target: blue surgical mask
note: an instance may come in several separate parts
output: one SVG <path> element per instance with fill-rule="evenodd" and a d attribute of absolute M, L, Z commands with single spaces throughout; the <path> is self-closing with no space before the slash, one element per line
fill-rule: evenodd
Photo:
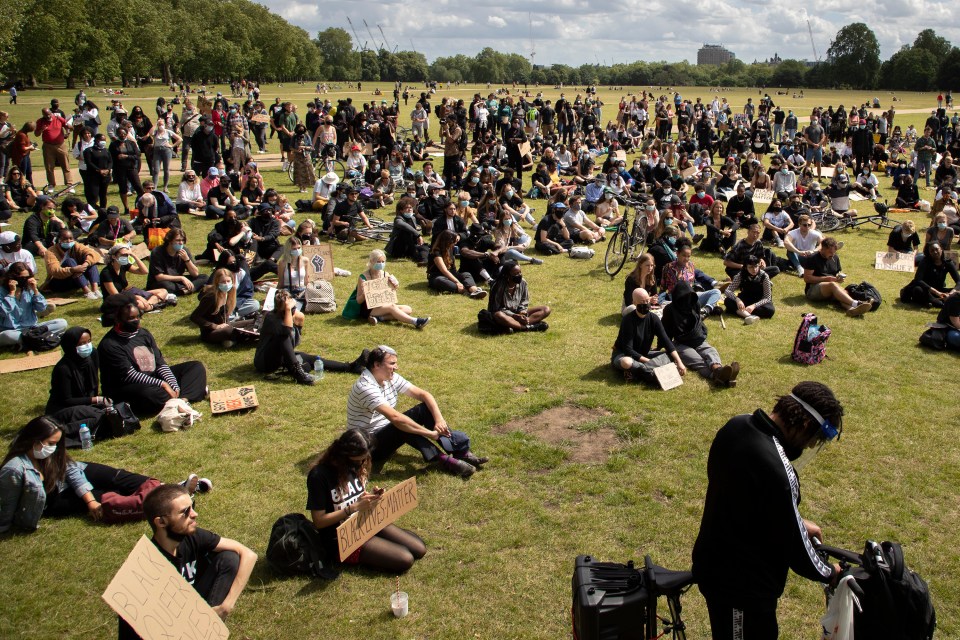
<path fill-rule="evenodd" d="M 705 196 L 705 191 L 698 191 L 697 193 L 697 197 L 700 198 L 704 198 Z"/>
<path fill-rule="evenodd" d="M 377 262 L 372 265 L 374 270 L 381 271 L 385 269 L 385 263 L 383 262 Z"/>
<path fill-rule="evenodd" d="M 508 218 L 504 218 L 503 222 L 504 226 L 511 227 L 514 222 L 514 220 L 510 217 L 506 217 Z"/>
<path fill-rule="evenodd" d="M 229 281 L 223 282 L 217 285 L 219 292 L 227 293 L 233 289 L 233 283 Z"/>
<path fill-rule="evenodd" d="M 665 226 L 672 226 L 673 222 L 673 219 L 671 218 L 665 218 L 663 221 Z"/>
<path fill-rule="evenodd" d="M 300 257 L 302 254 L 302 249 L 291 249 L 289 254 L 293 257 Z"/>
<path fill-rule="evenodd" d="M 122 266 L 127 266 L 132 263 L 131 262 L 130 257 L 126 256 L 122 256 L 118 257 L 118 263 Z"/>
<path fill-rule="evenodd" d="M 459 203 L 460 207 L 462 207 L 466 208 L 469 204 L 470 201 L 468 200 L 460 200 Z"/>
<path fill-rule="evenodd" d="M 937 223 L 937 228 L 940 229 L 946 229 L 948 224 L 940 222 L 942 223 Z"/>
<path fill-rule="evenodd" d="M 82 358 L 88 358 L 92 354 L 94 346 L 92 342 L 88 342 L 88 343 L 76 346 L 76 350 L 77 354 Z"/>
<path fill-rule="evenodd" d="M 671 246 L 674 246 L 676 243 L 676 238 L 672 237 L 668 237 L 667 239 L 667 243 Z"/>
<path fill-rule="evenodd" d="M 76 242 L 71 241 L 69 242 L 61 242 L 60 244 L 61 248 L 68 251 L 74 247 L 75 243 Z"/>
<path fill-rule="evenodd" d="M 178 252 L 184 249 L 184 244 L 182 243 L 173 243 L 172 246 L 175 252 Z"/>

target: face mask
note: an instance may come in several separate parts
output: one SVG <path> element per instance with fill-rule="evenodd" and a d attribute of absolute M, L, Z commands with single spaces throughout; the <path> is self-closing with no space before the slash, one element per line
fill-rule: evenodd
<path fill-rule="evenodd" d="M 204 127 L 204 131 L 208 134 L 213 132 L 214 128 L 215 127 L 211 126 L 208 125 Z"/>
<path fill-rule="evenodd" d="M 704 198 L 706 194 L 705 195 L 705 191 L 698 191 L 697 193 L 697 197 L 700 198 Z"/>
<path fill-rule="evenodd" d="M 127 333 L 133 333 L 139 330 L 140 323 L 140 319 L 138 318 L 123 322 L 119 322 L 117 325 L 118 330 Z"/>
<path fill-rule="evenodd" d="M 947 228 L 947 224 L 945 223 L 937 223 L 937 228 L 940 229 L 945 229 Z"/>
<path fill-rule="evenodd" d="M 53 217 L 55 213 L 55 209 L 45 209 L 44 211 L 43 209 L 43 214 L 48 217 Z"/>
<path fill-rule="evenodd" d="M 479 183 L 479 179 L 478 177 L 474 177 L 470 179 L 470 183 L 473 185 L 475 185 Z"/>
<path fill-rule="evenodd" d="M 127 266 L 131 264 L 130 259 L 128 256 L 120 256 L 118 259 L 118 263 L 122 266 Z"/>
<path fill-rule="evenodd" d="M 182 243 L 174 243 L 173 242 L 172 247 L 176 253 L 184 249 L 184 244 Z"/>
<path fill-rule="evenodd" d="M 93 350 L 93 346 L 92 342 L 87 344 L 78 345 L 76 349 L 77 354 L 82 358 L 87 358 L 92 354 Z"/>
<path fill-rule="evenodd" d="M 514 193 L 514 191 L 512 190 L 506 190 L 505 193 L 506 197 L 513 197 Z"/>
<path fill-rule="evenodd" d="M 61 248 L 68 251 L 68 250 L 72 249 L 75 244 L 75 242 L 70 241 L 72 242 L 61 242 L 60 244 Z"/>
<path fill-rule="evenodd" d="M 635 163 L 634 165 L 634 169 L 636 170 L 640 170 L 641 168 L 641 164 L 639 163 Z"/>
<path fill-rule="evenodd" d="M 219 283 L 217 286 L 219 291 L 225 293 L 231 291 L 233 287 L 233 283 L 228 281 L 228 282 Z"/>
<path fill-rule="evenodd" d="M 385 269 L 385 263 L 381 262 L 377 262 L 372 265 L 374 270 L 381 271 Z"/>
<path fill-rule="evenodd" d="M 34 449 L 33 453 L 36 459 L 40 460 L 48 458 L 53 455 L 56 450 L 56 445 L 41 445 L 40 450 Z"/>
<path fill-rule="evenodd" d="M 670 238 L 667 238 L 667 242 L 671 247 L 675 245 L 676 243 L 676 238 L 672 237 L 668 237 Z"/>
<path fill-rule="evenodd" d="M 522 274 L 511 274 L 510 277 L 510 282 L 512 283 L 519 284 L 523 279 Z"/>
<path fill-rule="evenodd" d="M 609 192 L 608 192 L 606 193 L 605 194 L 605 199 L 610 200 L 614 197 L 614 194 Z"/>
<path fill-rule="evenodd" d="M 778 213 L 782 211 L 782 207 L 773 207 L 772 206 L 771 211 L 776 212 Z"/>
<path fill-rule="evenodd" d="M 289 254 L 293 257 L 300 257 L 302 254 L 302 249 L 291 249 Z"/>
<path fill-rule="evenodd" d="M 636 310 L 637 314 L 642 316 L 647 314 L 650 312 L 651 306 L 648 302 L 644 304 L 640 304 L 636 305 Z"/>
<path fill-rule="evenodd" d="M 663 169 L 663 168 L 667 167 L 666 166 L 665 162 L 662 162 L 658 163 L 659 168 Z"/>
<path fill-rule="evenodd" d="M 106 142 L 102 140 L 96 142 L 96 144 L 97 148 L 102 150 L 106 148 Z"/>
<path fill-rule="evenodd" d="M 655 210 L 655 205 L 646 205 L 645 208 L 646 211 L 651 212 Z"/>
<path fill-rule="evenodd" d="M 507 227 L 511 227 L 514 222 L 514 220 L 510 217 L 508 217 L 503 220 L 503 225 Z"/>

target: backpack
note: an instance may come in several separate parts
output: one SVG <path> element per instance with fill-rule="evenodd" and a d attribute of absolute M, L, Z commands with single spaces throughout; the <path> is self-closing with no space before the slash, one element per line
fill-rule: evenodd
<path fill-rule="evenodd" d="M 574 246 L 569 249 L 568 254 L 569 257 L 575 259 L 591 259 L 595 254 L 595 250 L 582 246 Z"/>
<path fill-rule="evenodd" d="M 826 357 L 825 350 L 825 345 L 832 331 L 824 325 L 818 324 L 817 316 L 812 313 L 806 313 L 802 315 L 802 320 L 797 332 L 791 357 L 794 361 L 804 364 L 818 364 Z"/>
<path fill-rule="evenodd" d="M 880 293 L 874 286 L 864 280 L 859 284 L 854 284 L 848 285 L 845 289 L 848 294 L 855 300 L 871 302 L 872 306 L 871 311 L 876 311 L 880 306 L 882 302 L 882 298 Z"/>
<path fill-rule="evenodd" d="M 328 313 L 335 312 L 337 308 L 334 290 L 332 284 L 327 281 L 318 279 L 310 282 L 305 291 L 305 300 L 304 313 Z"/>
<path fill-rule="evenodd" d="M 66 329 L 58 331 L 51 331 L 48 325 L 39 324 L 31 327 L 21 333 L 20 342 L 21 350 L 39 352 L 52 350 L 59 347 L 62 335 Z"/>
<path fill-rule="evenodd" d="M 902 549 L 900 543 L 890 542 L 877 543 L 868 539 L 862 557 L 863 565 L 851 571 L 864 593 L 860 600 L 862 611 L 858 612 L 854 608 L 854 638 L 884 638 L 888 640 L 931 640 L 936 627 L 936 616 L 927 583 L 905 565 Z"/>
<path fill-rule="evenodd" d="M 306 574 L 327 579 L 336 579 L 340 570 L 333 568 L 317 530 L 309 520 L 301 513 L 291 513 L 281 517 L 274 523 L 266 551 L 267 562 L 271 569 L 282 575 L 291 575 Z"/>

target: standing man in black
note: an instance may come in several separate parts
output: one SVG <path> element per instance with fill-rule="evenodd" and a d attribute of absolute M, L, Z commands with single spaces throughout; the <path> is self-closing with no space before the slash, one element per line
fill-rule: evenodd
<path fill-rule="evenodd" d="M 459 188 L 461 179 L 462 169 L 460 161 L 460 142 L 463 131 L 458 125 L 456 115 L 450 114 L 442 124 L 440 133 L 444 151 L 443 179 L 450 190 Z"/>
<path fill-rule="evenodd" d="M 693 550 L 693 575 L 707 602 L 713 640 L 775 640 L 778 636 L 777 603 L 784 590 L 788 569 L 806 578 L 824 583 L 835 582 L 841 567 L 825 563 L 815 551 L 814 540 L 824 540 L 820 527 L 799 515 L 800 489 L 798 471 L 825 444 L 840 437 L 844 409 L 831 390 L 819 382 L 799 382 L 788 394 L 779 397 L 770 415 L 758 408 L 753 414 L 736 416 L 720 429 L 712 443 L 707 463 L 708 485 L 700 531 Z"/>
<path fill-rule="evenodd" d="M 862 171 L 864 165 L 870 166 L 872 150 L 873 150 L 873 132 L 867 126 L 865 122 L 861 120 L 857 128 L 852 130 L 850 134 L 848 144 L 850 145 L 855 161 L 855 175 L 859 175 Z"/>
<path fill-rule="evenodd" d="M 519 147 L 527 140 L 526 135 L 523 130 L 522 119 L 520 116 L 514 116 L 511 126 L 504 137 L 507 149 L 507 157 L 509 166 L 514 167 L 516 178 L 522 181 L 523 163 L 523 158 Z"/>
<path fill-rule="evenodd" d="M 219 147 L 219 139 L 215 132 L 211 119 L 207 115 L 200 117 L 200 125 L 191 138 L 190 146 L 193 152 L 191 167 L 198 176 L 206 176 L 210 167 L 216 166 Z"/>

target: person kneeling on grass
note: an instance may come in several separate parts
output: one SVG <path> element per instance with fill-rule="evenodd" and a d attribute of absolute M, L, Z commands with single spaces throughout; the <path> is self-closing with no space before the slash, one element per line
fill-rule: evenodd
<path fill-rule="evenodd" d="M 544 319 L 548 317 L 552 311 L 548 305 L 529 307 L 529 297 L 527 283 L 523 278 L 520 266 L 512 260 L 507 260 L 502 265 L 499 276 L 492 288 L 488 308 L 496 324 L 504 328 L 506 333 L 525 331 L 546 331 L 548 326 Z"/>
<path fill-rule="evenodd" d="M 655 369 L 670 364 L 671 360 L 675 363 L 681 376 L 685 375 L 686 369 L 674 345 L 664 329 L 659 317 L 651 313 L 651 297 L 645 289 L 639 288 L 632 293 L 634 311 L 622 317 L 618 336 L 613 346 L 611 364 L 615 370 L 622 372 L 627 383 L 636 380 L 648 383 L 656 383 Z M 658 339 L 658 346 L 663 352 L 650 353 L 654 338 Z"/>
<path fill-rule="evenodd" d="M 365 350 L 353 363 L 344 363 L 301 352 L 295 350 L 300 341 L 305 319 L 304 313 L 296 310 L 297 302 L 287 290 L 277 289 L 274 295 L 274 309 L 265 313 L 254 359 L 254 366 L 257 371 L 266 374 L 272 374 L 282 368 L 294 378 L 298 384 L 314 385 L 315 377 L 303 369 L 314 369 L 317 360 L 321 360 L 324 371 L 361 373 L 369 351 Z"/>
<path fill-rule="evenodd" d="M 369 438 L 372 459 L 376 469 L 381 467 L 404 443 L 420 451 L 425 462 L 436 464 L 443 471 L 464 477 L 472 475 L 488 458 L 475 456 L 469 449 L 469 438 L 461 432 L 450 430 L 434 397 L 427 391 L 417 387 L 396 373 L 398 357 L 395 349 L 382 345 L 368 353 L 365 369 L 350 391 L 347 403 L 347 429 L 361 429 Z M 419 400 L 417 405 L 402 413 L 395 409 L 400 394 Z"/>
<path fill-rule="evenodd" d="M 734 388 L 741 366 L 735 360 L 728 365 L 722 365 L 720 356 L 716 349 L 707 342 L 707 329 L 702 320 L 700 303 L 697 294 L 687 282 L 680 280 L 673 289 L 671 304 L 667 305 L 663 313 L 663 326 L 666 333 L 672 340 L 685 366 L 700 373 L 705 379 Z"/>
<path fill-rule="evenodd" d="M 848 316 L 859 316 L 869 311 L 872 307 L 871 301 L 856 301 L 847 293 L 843 286 L 846 275 L 841 272 L 840 260 L 837 256 L 838 244 L 834 238 L 826 236 L 821 243 L 819 251 L 803 259 L 801 264 L 804 268 L 805 296 L 810 301 L 834 300 L 844 308 Z"/>
<path fill-rule="evenodd" d="M 153 490 L 144 501 L 143 512 L 153 532 L 152 541 L 166 558 L 223 620 L 232 612 L 240 595 L 244 589 L 257 561 L 257 554 L 241 543 L 201 528 L 197 527 L 197 513 L 194 509 L 191 497 L 185 488 L 175 485 L 164 485 Z M 132 640 L 140 638 L 121 617 L 119 625 L 119 640 Z"/>
<path fill-rule="evenodd" d="M 377 488 L 367 491 L 367 484 L 371 470 L 371 447 L 367 436 L 359 429 L 347 429 L 319 457 L 307 476 L 307 508 L 310 512 L 312 521 L 319 533 L 328 557 L 337 558 L 339 553 L 335 528 L 356 512 L 369 512 L 377 506 L 384 490 Z M 390 523 L 341 562 L 346 565 L 357 565 L 397 573 L 410 569 L 414 562 L 426 554 L 425 543 L 414 533 Z"/>
<path fill-rule="evenodd" d="M 745 263 L 738 274 L 734 276 L 726 292 L 726 307 L 727 313 L 734 314 L 742 318 L 745 325 L 750 325 L 762 318 L 772 318 L 775 312 L 772 297 L 772 283 L 767 273 L 760 269 L 760 262 L 758 257 L 750 255 L 745 259 Z"/>
<path fill-rule="evenodd" d="M 392 303 L 371 309 L 367 308 L 363 282 L 386 278 L 391 288 L 395 290 L 399 288 L 399 282 L 394 276 L 385 271 L 386 259 L 384 251 L 376 249 L 370 253 L 366 270 L 359 275 L 357 285 L 347 301 L 342 312 L 343 317 L 349 319 L 366 319 L 370 324 L 375 325 L 381 320 L 395 320 L 403 323 L 410 324 L 419 329 L 426 325 L 431 317 L 412 317 L 412 307 Z"/>

